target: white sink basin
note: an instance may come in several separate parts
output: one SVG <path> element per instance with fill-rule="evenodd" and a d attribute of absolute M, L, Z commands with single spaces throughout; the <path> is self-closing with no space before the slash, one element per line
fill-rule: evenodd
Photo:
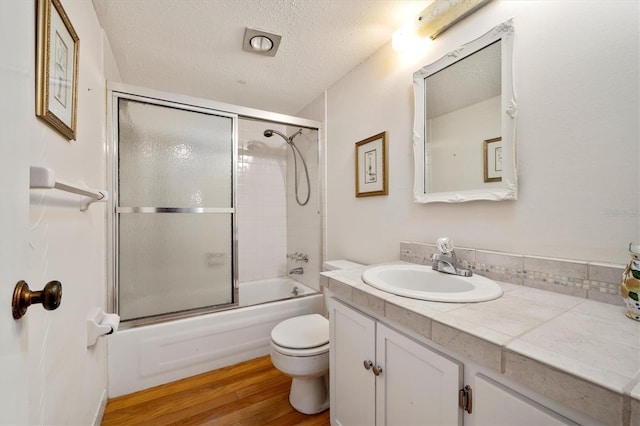
<path fill-rule="evenodd" d="M 432 270 L 431 266 L 413 265 L 384 265 L 368 269 L 361 275 L 364 282 L 380 290 L 401 296 L 417 299 L 441 302 L 478 302 L 496 299 L 502 296 L 503 292 L 500 286 L 495 282 L 485 277 L 476 275 L 465 277 L 443 273 Z"/>

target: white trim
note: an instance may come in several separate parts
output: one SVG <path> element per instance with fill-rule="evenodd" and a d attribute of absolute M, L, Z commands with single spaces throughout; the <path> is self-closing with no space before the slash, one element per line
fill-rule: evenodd
<path fill-rule="evenodd" d="M 100 426 L 102 422 L 107 403 L 107 390 L 108 389 L 104 388 L 101 396 L 100 401 L 93 419 L 92 425 L 95 426 Z"/>
<path fill-rule="evenodd" d="M 164 92 L 153 89 L 144 88 L 121 83 L 107 82 L 107 90 L 123 94 L 133 94 L 163 101 L 168 101 L 180 104 L 200 107 L 237 114 L 239 117 L 259 119 L 287 125 L 318 129 L 322 126 L 321 122 L 283 114 L 225 103 L 183 95 Z"/>
<path fill-rule="evenodd" d="M 514 23 L 512 18 L 498 25 L 482 36 L 445 55 L 437 61 L 420 69 L 414 73 L 414 101 L 415 109 L 413 135 L 413 145 L 415 166 L 414 171 L 414 202 L 419 203 L 444 202 L 454 203 L 478 200 L 489 200 L 496 201 L 517 199 L 517 168 L 516 127 L 517 107 L 513 79 L 513 53 Z M 501 108 L 503 112 L 501 124 L 501 132 L 504 167 L 502 173 L 502 187 L 493 187 L 488 189 L 466 190 L 454 192 L 429 192 L 428 183 L 425 176 L 429 169 L 425 149 L 426 130 L 425 115 L 426 111 L 425 82 L 426 77 L 439 71 L 491 44 L 499 40 L 502 40 L 502 64 L 501 68 L 502 78 Z"/>

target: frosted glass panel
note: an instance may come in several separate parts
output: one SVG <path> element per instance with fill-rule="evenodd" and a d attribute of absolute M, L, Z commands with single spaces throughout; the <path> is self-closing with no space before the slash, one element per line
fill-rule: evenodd
<path fill-rule="evenodd" d="M 230 214 L 122 214 L 119 220 L 119 312 L 122 319 L 126 320 L 217 305 L 232 303 L 233 276 L 232 271 L 232 218 Z"/>
<path fill-rule="evenodd" d="M 233 122 L 231 118 L 155 105 L 124 99 L 119 99 L 119 142 L 118 146 L 119 168 L 119 205 L 123 207 L 232 207 L 232 150 Z"/>

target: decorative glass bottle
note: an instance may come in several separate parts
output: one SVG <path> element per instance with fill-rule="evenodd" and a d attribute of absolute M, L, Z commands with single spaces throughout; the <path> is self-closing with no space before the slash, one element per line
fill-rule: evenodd
<path fill-rule="evenodd" d="M 627 308 L 626 315 L 630 318 L 640 321 L 640 244 L 636 243 L 630 243 L 629 250 L 631 256 L 631 260 L 624 272 L 622 277 L 621 290 L 622 296 L 625 301 Z"/>

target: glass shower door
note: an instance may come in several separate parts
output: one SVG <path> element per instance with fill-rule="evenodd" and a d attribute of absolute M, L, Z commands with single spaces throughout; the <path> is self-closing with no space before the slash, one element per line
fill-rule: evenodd
<path fill-rule="evenodd" d="M 169 105 L 161 105 L 135 99 L 118 98 L 117 182 L 116 230 L 117 234 L 117 299 L 118 311 L 123 321 L 205 308 L 218 307 L 234 303 L 235 264 L 234 253 L 234 164 L 236 117 L 206 110 L 188 110 Z"/>

